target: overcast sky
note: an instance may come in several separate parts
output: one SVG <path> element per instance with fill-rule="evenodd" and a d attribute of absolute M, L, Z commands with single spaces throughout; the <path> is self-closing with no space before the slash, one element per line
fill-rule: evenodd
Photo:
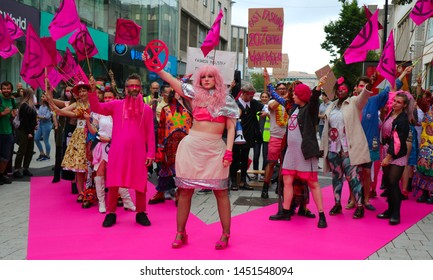
<path fill-rule="evenodd" d="M 283 39 L 283 53 L 288 53 L 289 57 L 289 71 L 301 71 L 313 74 L 317 70 L 328 64 L 331 59 L 329 52 L 321 49 L 320 45 L 325 39 L 324 26 L 330 22 L 338 19 L 341 8 L 341 3 L 336 0 L 236 0 L 232 7 L 232 24 L 240 26 L 248 27 L 248 8 L 284 8 L 284 13 L 285 21 Z M 377 5 L 382 9 L 385 2 L 384 0 L 358 0 L 359 6 L 365 5 Z"/>

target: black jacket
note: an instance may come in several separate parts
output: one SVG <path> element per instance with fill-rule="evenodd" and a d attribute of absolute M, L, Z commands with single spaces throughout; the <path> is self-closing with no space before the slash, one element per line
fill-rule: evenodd
<path fill-rule="evenodd" d="M 301 107 L 293 107 L 289 113 L 290 116 L 297 108 L 299 108 L 299 112 L 297 118 L 298 123 L 299 127 L 302 137 L 301 149 L 305 159 L 309 159 L 315 157 L 320 157 L 321 154 L 318 143 L 317 138 L 316 126 L 318 122 L 319 102 L 319 98 L 321 94 L 321 91 L 318 91 L 314 88 L 312 91 L 312 95 L 308 103 Z"/>
<path fill-rule="evenodd" d="M 242 110 L 240 117 L 243 133 L 243 135 L 249 147 L 254 147 L 256 142 L 262 142 L 263 140 L 262 135 L 257 117 L 258 112 L 262 111 L 264 105 L 253 98 L 250 102 L 250 107 L 251 108 L 247 109 L 237 100 L 238 107 Z"/>
<path fill-rule="evenodd" d="M 391 137 L 386 138 L 382 138 L 382 143 L 389 145 L 387 153 L 391 155 L 393 159 L 397 159 L 406 155 L 407 153 L 407 148 L 406 141 L 408 137 L 409 133 L 409 120 L 407 114 L 404 112 L 402 112 L 393 120 L 392 125 Z M 400 148 L 397 155 L 394 150 L 395 144 L 394 139 L 392 136 L 396 131 L 400 142 Z M 390 117 L 392 113 L 386 117 L 384 122 Z"/>

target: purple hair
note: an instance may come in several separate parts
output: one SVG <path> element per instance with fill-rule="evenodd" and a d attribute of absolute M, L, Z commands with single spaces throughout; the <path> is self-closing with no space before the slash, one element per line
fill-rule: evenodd
<path fill-rule="evenodd" d="M 226 87 L 224 84 L 224 82 L 219 70 L 214 66 L 207 65 L 198 69 L 195 75 L 193 82 L 194 89 L 196 93 L 194 98 L 192 102 L 193 107 L 207 107 L 210 113 L 215 117 L 217 112 L 225 105 L 226 101 Z M 203 88 L 201 84 L 201 77 L 207 74 L 210 74 L 214 76 L 215 82 L 214 94 L 210 95 L 208 90 Z"/>

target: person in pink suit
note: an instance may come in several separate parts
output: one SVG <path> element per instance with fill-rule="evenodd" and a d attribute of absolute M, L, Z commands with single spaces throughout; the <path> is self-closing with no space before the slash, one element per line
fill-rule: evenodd
<path fill-rule="evenodd" d="M 109 159 L 107 166 L 107 171 L 106 186 L 109 188 L 107 206 L 107 214 L 103 223 L 103 227 L 112 227 L 116 222 L 116 216 L 117 200 L 119 187 L 123 187 L 135 190 L 136 196 L 136 222 L 141 225 L 150 227 L 151 223 L 147 216 L 146 211 L 147 173 L 146 171 L 148 166 L 152 165 L 155 157 L 155 140 L 153 124 L 153 113 L 151 107 L 143 102 L 141 77 L 137 74 L 131 74 L 127 79 L 125 85 L 125 99 L 121 100 L 116 100 L 106 103 L 99 103 L 97 95 L 95 91 L 95 81 L 91 78 L 92 93 L 89 94 L 89 100 L 91 111 L 99 114 L 112 116 L 113 120 L 112 142 L 110 146 Z"/>

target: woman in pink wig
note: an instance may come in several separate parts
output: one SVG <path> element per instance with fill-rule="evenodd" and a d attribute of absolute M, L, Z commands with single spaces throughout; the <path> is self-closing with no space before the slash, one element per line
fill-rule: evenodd
<path fill-rule="evenodd" d="M 219 215 L 223 232 L 220 238 L 215 245 L 215 249 L 219 250 L 227 247 L 230 234 L 231 213 L 228 192 L 228 181 L 229 167 L 232 160 L 232 149 L 235 136 L 235 122 L 239 115 L 239 110 L 232 96 L 227 92 L 227 88 L 218 69 L 213 66 L 204 66 L 195 73 L 193 85 L 181 82 L 163 70 L 156 72 L 160 77 L 171 85 L 175 92 L 192 102 L 193 112 L 193 124 L 188 135 L 179 144 L 176 156 L 176 176 L 175 181 L 179 191 L 179 195 L 177 215 L 177 233 L 172 248 L 179 248 L 187 244 L 188 236 L 185 229 L 191 206 L 191 200 L 195 189 L 209 189 L 213 191 L 217 201 Z M 222 134 L 227 127 L 227 144 L 223 141 Z M 143 61 L 148 57 L 143 54 Z"/>

